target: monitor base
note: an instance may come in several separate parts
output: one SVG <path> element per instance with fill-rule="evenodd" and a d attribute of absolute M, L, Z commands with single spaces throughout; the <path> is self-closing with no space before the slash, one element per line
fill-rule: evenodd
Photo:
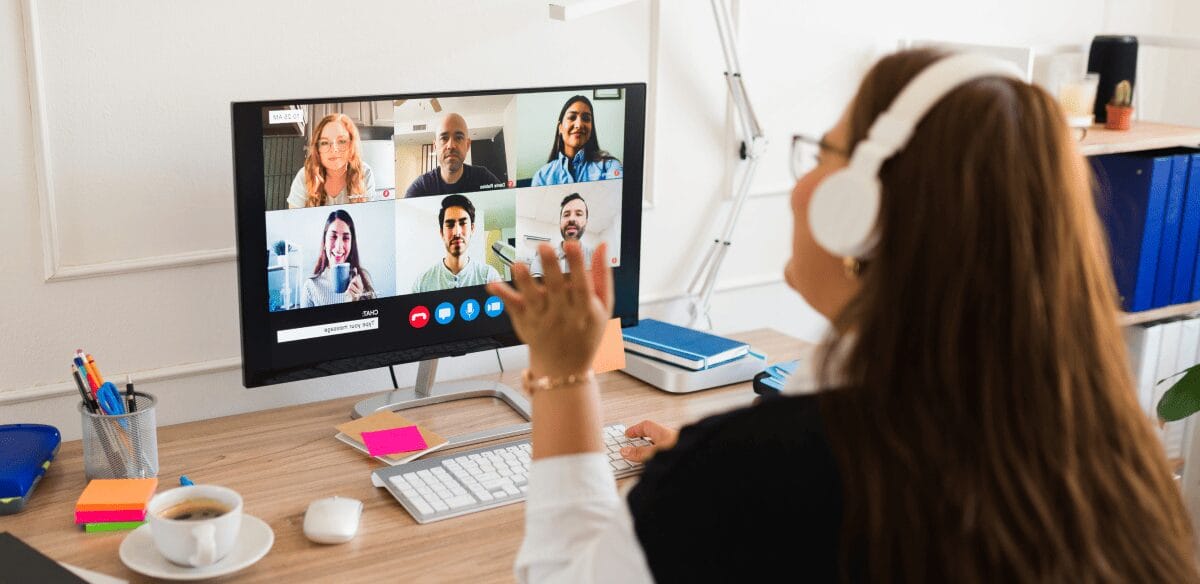
<path fill-rule="evenodd" d="M 390 391 L 358 402 L 350 414 L 355 419 L 383 411 L 396 411 L 466 399 L 488 397 L 500 399 L 526 420 L 532 420 L 532 410 L 528 400 L 523 394 L 497 381 L 472 380 L 432 383 L 436 373 L 437 359 L 419 362 L 417 382 L 414 387 Z M 531 424 L 527 422 L 449 437 L 448 447 L 457 447 L 526 434 L 531 431 Z"/>

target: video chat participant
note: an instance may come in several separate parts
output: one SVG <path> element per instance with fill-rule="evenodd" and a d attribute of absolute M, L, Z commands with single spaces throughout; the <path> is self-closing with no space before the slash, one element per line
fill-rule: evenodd
<path fill-rule="evenodd" d="M 303 168 L 297 174 L 292 184 L 287 200 L 289 208 L 299 208 L 365 202 L 373 200 L 375 192 L 375 183 L 371 167 L 361 160 L 359 132 L 351 119 L 342 113 L 328 114 L 320 120 L 314 130 L 310 139 Z"/>
<path fill-rule="evenodd" d="M 566 102 L 559 114 L 552 147 L 547 162 L 532 177 L 531 186 L 554 185 L 619 178 L 623 170 L 620 161 L 607 152 L 601 149 L 595 128 L 592 104 L 585 96 L 575 95 Z"/>
<path fill-rule="evenodd" d="M 441 119 L 435 140 L 439 159 L 438 167 L 419 176 L 406 191 L 405 197 L 415 197 L 479 191 L 482 186 L 491 186 L 501 182 L 488 168 L 465 164 L 465 158 L 470 150 L 471 144 L 465 119 L 457 113 L 451 113 Z"/>
<path fill-rule="evenodd" d="M 445 248 L 445 256 L 422 274 L 412 288 L 414 293 L 435 291 L 481 285 L 502 279 L 497 270 L 482 260 L 473 260 L 468 253 L 470 240 L 475 231 L 475 208 L 468 198 L 458 193 L 445 197 L 442 201 L 439 213 L 439 228 Z"/>
<path fill-rule="evenodd" d="M 301 291 L 301 307 L 313 307 L 374 298 L 375 291 L 368 273 L 361 265 L 358 252 L 358 241 L 353 220 L 345 210 L 339 209 L 330 213 L 325 223 L 320 248 L 322 252 L 318 257 L 314 270 L 305 282 Z M 344 292 L 337 292 L 341 284 L 338 279 L 348 279 Z"/>
<path fill-rule="evenodd" d="M 653 455 L 625 501 L 619 498 L 600 434 L 605 417 L 590 366 L 613 310 L 612 276 L 599 246 L 588 278 L 580 249 L 567 245 L 572 275 L 558 271 L 551 246 L 540 246 L 548 270 L 539 283 L 519 264 L 513 265 L 515 289 L 501 282 L 487 287 L 503 299 L 518 337 L 530 347 L 526 385 L 532 392 L 532 464 L 527 495 L 525 537 L 514 568 L 520 582 L 751 582 L 790 580 L 824 582 L 1200 582 L 1187 510 L 1153 426 L 1138 406 L 1119 324 L 1116 292 L 1083 158 L 1052 95 L 1022 80 L 1011 66 L 918 50 L 887 56 L 870 70 L 840 120 L 815 145 L 817 167 L 798 179 L 792 193 L 793 235 L 785 281 L 834 324 L 814 363 L 819 392 L 790 382 L 788 395 L 705 419 L 676 432 L 651 423 L 632 424 L 626 435 L 653 437 Z M 885 113 L 915 80 L 926 95 L 942 95 L 922 115 Z M 879 205 L 853 239 L 828 232 L 829 218 L 851 218 L 872 206 L 836 203 L 873 200 Z M 860 176 L 845 175 L 852 156 Z M 879 198 L 867 196 L 878 177 Z M 621 453 L 642 460 L 645 450 Z"/>
<path fill-rule="evenodd" d="M 579 193 L 572 193 L 564 198 L 560 204 L 560 233 L 563 239 L 555 253 L 561 270 L 568 271 L 569 267 L 565 259 L 564 244 L 569 241 L 578 241 L 583 252 L 585 264 L 590 265 L 593 253 L 592 249 L 582 243 L 582 238 L 588 222 L 588 208 L 586 202 Z M 536 254 L 531 258 L 529 269 L 532 276 L 542 276 L 544 272 L 540 254 Z"/>

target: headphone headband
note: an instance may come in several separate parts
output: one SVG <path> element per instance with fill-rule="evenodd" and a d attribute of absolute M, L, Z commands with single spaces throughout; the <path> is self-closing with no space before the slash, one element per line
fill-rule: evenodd
<path fill-rule="evenodd" d="M 877 175 L 883 163 L 905 147 L 922 119 L 945 96 L 963 84 L 985 77 L 1001 77 L 1024 81 L 1014 64 L 989 56 L 961 54 L 944 58 L 928 66 L 907 83 L 885 111 L 876 118 L 864 139 L 854 149 L 847 168 L 831 174 L 819 185 L 810 202 L 809 222 L 812 233 L 818 243 L 833 254 L 845 257 L 865 257 L 873 248 L 877 239 L 875 228 L 879 209 L 881 186 Z"/>

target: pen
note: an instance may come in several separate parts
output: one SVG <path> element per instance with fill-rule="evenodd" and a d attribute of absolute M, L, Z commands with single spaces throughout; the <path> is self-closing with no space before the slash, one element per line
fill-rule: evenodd
<path fill-rule="evenodd" d="M 90 397 L 81 380 L 78 369 L 73 366 L 72 369 L 72 374 L 74 381 L 83 401 L 84 405 L 90 412 L 95 413 L 96 409 Z"/>
<path fill-rule="evenodd" d="M 133 383 L 129 374 L 127 374 L 126 393 L 128 407 L 127 408 L 127 412 L 136 412 L 136 400 Z"/>
<path fill-rule="evenodd" d="M 185 475 L 180 475 L 180 482 L 181 486 L 191 486 L 195 483 Z"/>
<path fill-rule="evenodd" d="M 85 358 L 85 364 L 88 370 L 93 376 L 97 385 L 103 385 L 104 381 L 93 357 L 91 354 L 87 354 Z"/>
<path fill-rule="evenodd" d="M 77 350 L 76 355 L 73 361 L 85 383 L 85 386 L 89 388 L 93 398 L 96 396 L 96 390 L 99 387 L 90 376 L 87 371 L 82 356 L 82 352 Z"/>

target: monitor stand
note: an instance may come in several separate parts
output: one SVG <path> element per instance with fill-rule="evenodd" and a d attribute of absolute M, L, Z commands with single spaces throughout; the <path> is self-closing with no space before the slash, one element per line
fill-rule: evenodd
<path fill-rule="evenodd" d="M 351 414 L 355 419 L 383 411 L 395 411 L 466 399 L 486 397 L 499 398 L 524 418 L 527 422 L 455 436 L 448 438 L 448 447 L 457 447 L 530 433 L 532 414 L 531 407 L 526 397 L 519 392 L 499 382 L 482 380 L 469 380 L 434 383 L 437 367 L 437 358 L 419 362 L 415 386 L 411 388 L 399 389 L 357 402 Z"/>

